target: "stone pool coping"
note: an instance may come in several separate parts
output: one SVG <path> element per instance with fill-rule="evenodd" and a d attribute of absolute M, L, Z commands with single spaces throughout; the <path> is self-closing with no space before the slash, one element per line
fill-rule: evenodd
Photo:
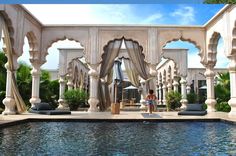
<path fill-rule="evenodd" d="M 81 122 L 104 122 L 102 121 L 111 122 L 137 122 L 141 121 L 160 122 L 176 122 L 195 121 L 208 122 L 221 121 L 228 122 L 232 124 L 236 124 L 236 118 L 230 118 L 228 117 L 228 113 L 220 112 L 211 112 L 204 116 L 181 116 L 177 114 L 179 112 L 155 112 L 151 115 L 147 114 L 149 113 L 137 111 L 139 112 L 131 112 L 121 111 L 121 113 L 117 115 L 113 115 L 109 112 L 95 112 L 95 113 L 72 111 L 72 115 L 43 115 L 28 113 L 26 113 L 18 115 L 0 115 L 0 128 L 27 122 L 43 122 L 41 121 L 50 122 L 54 121 L 58 122 L 63 121 L 63 122 L 67 121 L 72 122 L 72 121 Z"/>

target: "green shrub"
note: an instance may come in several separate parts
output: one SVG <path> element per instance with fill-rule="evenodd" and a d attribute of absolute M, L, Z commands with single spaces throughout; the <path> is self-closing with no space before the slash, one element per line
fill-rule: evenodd
<path fill-rule="evenodd" d="M 231 108 L 227 102 L 220 102 L 222 103 L 217 103 L 215 106 L 216 110 L 219 111 L 226 112 L 230 112 Z"/>
<path fill-rule="evenodd" d="M 69 106 L 71 111 L 72 110 L 77 110 L 78 107 L 86 107 L 86 102 L 88 98 L 88 97 L 87 93 L 84 90 L 78 89 L 74 90 L 69 90 L 64 93 L 64 97 L 66 101 L 66 102 Z"/>
<path fill-rule="evenodd" d="M 166 95 L 166 99 L 167 109 L 170 110 L 175 110 L 177 108 L 181 107 L 181 101 L 180 103 L 181 98 L 181 94 L 177 92 L 172 91 L 170 92 Z"/>
<path fill-rule="evenodd" d="M 197 94 L 193 93 L 189 93 L 188 95 L 187 93 L 187 97 L 188 103 L 196 103 L 198 101 L 198 97 Z"/>
<path fill-rule="evenodd" d="M 203 109 L 206 110 L 207 110 L 207 104 L 204 103 L 203 105 Z"/>
<path fill-rule="evenodd" d="M 5 106 L 2 102 L 5 97 L 5 91 L 0 91 L 0 108 L 3 109 L 5 108 Z"/>

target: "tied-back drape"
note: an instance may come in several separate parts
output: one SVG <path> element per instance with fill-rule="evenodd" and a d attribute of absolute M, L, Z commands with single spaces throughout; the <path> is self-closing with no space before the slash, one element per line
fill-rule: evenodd
<path fill-rule="evenodd" d="M 11 87 L 13 95 L 14 100 L 15 100 L 17 112 L 20 113 L 22 113 L 26 111 L 26 106 L 20 94 L 17 86 L 16 79 L 14 71 L 13 56 L 12 47 L 10 39 L 9 31 L 8 30 L 7 25 L 4 20 L 0 14 L 0 23 L 2 24 L 4 36 L 4 42 L 6 46 L 5 52 L 7 56 L 8 60 L 7 65 L 8 63 L 8 69 L 11 73 L 12 74 L 11 85 L 12 85 Z M 2 31 L 1 29 L 0 31 Z"/>
<path fill-rule="evenodd" d="M 109 74 L 107 73 L 111 73 L 112 67 L 113 67 L 115 58 L 117 57 L 121 47 L 122 41 L 122 39 L 117 39 L 113 41 L 108 43 L 108 44 L 104 49 L 104 54 L 102 55 L 102 59 L 100 71 L 100 75 L 99 77 L 103 79 Z M 99 105 L 100 111 L 102 111 L 107 110 L 105 109 L 111 105 L 110 95 L 109 97 L 109 90 L 108 86 L 109 84 L 110 83 L 99 80 L 98 85 L 98 91 Z M 110 80 L 109 82 L 111 82 Z"/>
<path fill-rule="evenodd" d="M 139 76 L 131 60 L 127 59 L 123 59 L 123 60 L 125 67 L 127 75 L 129 79 L 133 86 L 134 85 L 135 87 L 139 87 Z"/>

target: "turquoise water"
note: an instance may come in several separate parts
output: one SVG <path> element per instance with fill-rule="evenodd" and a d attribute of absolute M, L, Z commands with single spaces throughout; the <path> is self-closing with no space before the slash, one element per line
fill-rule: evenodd
<path fill-rule="evenodd" d="M 0 155 L 56 155 L 79 155 L 83 156 L 92 155 L 96 156 L 101 155 L 101 156 L 140 155 L 175 155 L 179 156 L 190 155 L 196 156 L 201 155 L 236 155 L 236 125 L 229 124 L 224 122 L 149 122 L 69 122 L 32 122 L 0 129 Z"/>

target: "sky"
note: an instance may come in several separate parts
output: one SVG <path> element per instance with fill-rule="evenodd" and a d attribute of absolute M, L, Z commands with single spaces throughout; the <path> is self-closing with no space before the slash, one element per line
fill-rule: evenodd
<path fill-rule="evenodd" d="M 82 4 L 64 5 L 60 4 L 56 5 L 42 5 L 28 4 L 24 5 L 41 23 L 46 24 L 124 24 L 147 25 L 203 25 L 217 13 L 224 5 L 187 4 L 121 4 Z M 48 62 L 41 67 L 47 69 L 57 69 L 58 65 L 58 62 L 55 62 L 55 58 L 59 58 L 57 47 L 66 48 L 77 47 L 81 47 L 78 43 L 71 41 L 62 41 L 53 44 L 51 48 L 48 49 L 49 54 L 46 58 Z M 198 50 L 194 45 L 187 42 L 172 42 L 166 45 L 167 48 L 189 48 L 188 63 L 188 67 L 203 67 L 200 63 L 200 57 L 196 54 L 198 54 Z M 220 60 L 215 67 L 227 67 L 227 60 L 223 53 L 223 41 L 221 40 L 218 46 L 219 53 L 217 57 L 226 59 L 217 59 Z M 24 46 L 24 51 L 25 51 L 19 60 L 24 60 L 22 61 L 28 62 L 29 55 L 28 50 L 29 49 L 27 43 Z"/>

